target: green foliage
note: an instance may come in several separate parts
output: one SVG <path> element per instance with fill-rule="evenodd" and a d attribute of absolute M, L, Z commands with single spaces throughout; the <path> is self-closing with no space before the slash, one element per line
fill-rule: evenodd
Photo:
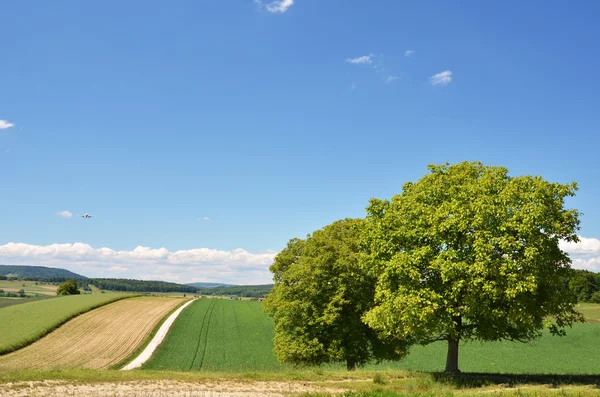
<path fill-rule="evenodd" d="M 305 240 L 292 239 L 284 250 L 277 255 L 270 269 L 274 275 L 275 286 L 265 301 L 265 310 L 273 317 L 275 324 L 275 354 L 281 361 L 301 365 L 309 365 L 345 361 L 349 370 L 374 358 L 398 358 L 405 354 L 406 346 L 404 342 L 385 343 L 377 337 L 376 333 L 362 322 L 361 317 L 371 308 L 375 290 L 375 277 L 368 275 L 360 265 L 361 248 L 360 243 L 364 227 L 364 219 L 344 219 L 315 232 Z"/>
<path fill-rule="evenodd" d="M 51 299 L 32 301 L 27 300 L 27 303 L 0 308 L 0 354 L 4 354 L 22 347 L 31 343 L 45 335 L 72 318 L 95 308 L 133 295 L 117 294 L 109 294 L 103 295 L 90 294 L 79 296 L 75 295 L 58 297 Z"/>
<path fill-rule="evenodd" d="M 568 283 L 569 288 L 576 297 L 579 302 L 590 302 L 594 293 L 600 291 L 600 274 L 595 273 L 585 270 L 574 269 L 571 277 Z"/>
<path fill-rule="evenodd" d="M 365 264 L 372 274 L 378 276 L 376 306 L 365 315 L 365 322 L 385 336 L 403 340 L 410 337 L 423 345 L 438 340 L 450 341 L 446 370 L 458 370 L 458 341 L 474 339 L 485 341 L 503 340 L 526 341 L 539 337 L 545 326 L 554 334 L 564 334 L 564 328 L 583 319 L 574 309 L 576 299 L 564 284 L 571 277 L 570 258 L 558 246 L 559 240 L 576 241 L 580 215 L 576 210 L 564 208 L 564 199 L 575 194 L 576 184 L 549 183 L 538 176 L 509 177 L 507 168 L 500 167 L 486 167 L 477 162 L 464 162 L 454 165 L 429 166 L 430 173 L 415 183 L 406 183 L 401 194 L 393 197 L 391 201 L 372 199 L 367 209 L 368 230 L 365 241 L 370 252 Z"/>
<path fill-rule="evenodd" d="M 199 288 L 196 293 L 200 295 L 213 296 L 224 296 L 245 297 L 260 298 L 265 296 L 270 293 L 273 287 L 273 284 L 267 284 L 263 285 L 253 285 L 231 286 L 224 286 L 209 288 Z"/>
<path fill-rule="evenodd" d="M 167 292 L 194 293 L 198 290 L 196 287 L 168 282 L 160 281 L 144 280 L 122 279 L 96 278 L 89 278 L 84 280 L 80 280 L 80 284 L 82 287 L 90 284 L 100 289 L 104 290 L 126 292 L 161 292 L 165 293 Z"/>
<path fill-rule="evenodd" d="M 8 265 L 0 265 L 0 280 L 6 280 L 8 275 L 18 278 L 29 280 L 36 280 L 60 282 L 70 279 L 76 279 L 83 278 L 85 277 L 64 269 L 56 268 L 50 268 L 42 266 L 30 266 Z"/>
<path fill-rule="evenodd" d="M 591 303 L 600 303 L 600 291 L 596 291 L 591 295 L 590 300 Z"/>
<path fill-rule="evenodd" d="M 159 347 L 150 362 L 145 365 L 143 369 L 186 371 L 261 371 L 279 370 L 283 368 L 272 353 L 273 324 L 269 317 L 262 312 L 261 303 L 250 301 L 233 301 L 218 299 L 199 299 L 183 311 L 172 326 L 167 337 Z"/>
<path fill-rule="evenodd" d="M 60 296 L 65 295 L 75 295 L 80 294 L 77 283 L 75 280 L 68 280 L 62 283 L 61 283 L 56 292 L 56 294 Z"/>

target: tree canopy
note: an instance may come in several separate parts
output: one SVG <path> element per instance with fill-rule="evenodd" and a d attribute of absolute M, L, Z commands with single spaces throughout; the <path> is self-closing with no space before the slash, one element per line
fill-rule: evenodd
<path fill-rule="evenodd" d="M 57 295 L 71 295 L 80 294 L 77 283 L 75 280 L 67 280 L 59 285 L 57 292 L 56 290 Z"/>
<path fill-rule="evenodd" d="M 357 219 L 345 219 L 334 223 L 314 232 L 305 239 L 293 239 L 289 241 L 287 247 L 278 254 L 271 268 L 275 283 L 271 294 L 267 295 L 264 305 L 266 312 L 273 317 L 275 324 L 274 352 L 281 361 L 306 365 L 345 361 L 350 370 L 372 358 L 396 358 L 405 354 L 407 345 L 404 341 L 385 342 L 379 339 L 375 331 L 362 322 L 361 318 L 371 307 L 375 289 L 375 278 L 364 271 L 359 260 L 361 253 L 360 243 L 365 220 Z"/>
<path fill-rule="evenodd" d="M 564 328 L 583 318 L 574 308 L 576 300 L 564 281 L 571 277 L 570 258 L 559 247 L 559 240 L 578 241 L 579 213 L 573 209 L 566 209 L 564 199 L 575 194 L 576 184 L 551 183 L 538 176 L 510 177 L 505 167 L 485 166 L 478 162 L 465 162 L 453 165 L 432 165 L 427 168 L 431 172 L 415 183 L 405 183 L 401 193 L 390 200 L 372 199 L 367 209 L 367 229 L 364 239 L 369 252 L 364 262 L 371 275 L 377 278 L 374 307 L 364 316 L 365 322 L 384 337 L 404 340 L 410 337 L 422 344 L 438 341 L 448 341 L 446 371 L 458 371 L 458 341 L 474 339 L 485 341 L 503 340 L 526 341 L 540 336 L 545 326 L 554 334 L 564 334 Z"/>

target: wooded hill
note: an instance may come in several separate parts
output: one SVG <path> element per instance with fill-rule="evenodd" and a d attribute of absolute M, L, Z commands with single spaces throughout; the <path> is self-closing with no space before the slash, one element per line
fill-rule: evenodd
<path fill-rule="evenodd" d="M 54 282 L 64 281 L 68 279 L 84 279 L 85 277 L 67 270 L 59 268 L 53 268 L 41 266 L 30 266 L 8 265 L 0 265 L 0 276 L 28 280 Z"/>

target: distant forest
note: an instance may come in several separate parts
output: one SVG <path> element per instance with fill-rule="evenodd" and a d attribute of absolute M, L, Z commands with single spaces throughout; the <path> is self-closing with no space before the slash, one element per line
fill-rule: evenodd
<path fill-rule="evenodd" d="M 137 292 L 167 292 L 186 293 L 209 296 L 226 296 L 259 298 L 264 297 L 271 292 L 273 284 L 258 285 L 220 286 L 209 288 L 198 288 L 194 286 L 161 281 L 151 281 L 127 279 L 101 278 L 88 278 L 64 269 L 39 266 L 22 266 L 0 265 L 0 280 L 11 278 L 56 284 L 71 279 L 75 279 L 79 287 L 89 291 L 91 285 L 103 290 Z M 574 269 L 574 274 L 567 286 L 575 295 L 580 302 L 600 303 L 600 274 L 585 270 Z"/>
<path fill-rule="evenodd" d="M 570 290 L 573 291 L 577 298 L 578 302 L 583 302 L 600 303 L 600 273 L 595 273 L 585 270 L 580 270 L 576 269 L 574 275 L 568 285 Z"/>
<path fill-rule="evenodd" d="M 197 293 L 197 288 L 192 286 L 160 281 L 152 281 L 128 279 L 96 278 L 86 278 L 88 279 L 78 280 L 78 284 L 81 288 L 85 288 L 84 286 L 92 285 L 102 290 L 136 292 L 160 292 Z"/>
<path fill-rule="evenodd" d="M 83 279 L 85 277 L 67 270 L 59 268 L 52 268 L 41 266 L 30 266 L 8 265 L 0 265 L 0 276 L 4 276 L 3 279 L 10 277 L 26 280 L 50 282 L 60 282 L 69 279 Z"/>
<path fill-rule="evenodd" d="M 260 298 L 271 292 L 272 287 L 273 289 L 273 284 L 267 284 L 265 285 L 254 285 L 236 286 L 218 287 L 206 289 L 198 289 L 197 294 L 211 296 L 226 296 L 245 297 Z"/>

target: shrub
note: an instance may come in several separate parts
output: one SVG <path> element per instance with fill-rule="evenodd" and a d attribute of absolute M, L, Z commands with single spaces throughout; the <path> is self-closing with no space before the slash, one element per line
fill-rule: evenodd
<path fill-rule="evenodd" d="M 61 283 L 57 290 L 57 295 L 71 295 L 80 294 L 80 292 L 77 285 L 75 280 L 68 280 L 62 283 Z"/>
<path fill-rule="evenodd" d="M 600 303 L 600 291 L 596 291 L 591 295 L 590 302 L 595 303 Z"/>

